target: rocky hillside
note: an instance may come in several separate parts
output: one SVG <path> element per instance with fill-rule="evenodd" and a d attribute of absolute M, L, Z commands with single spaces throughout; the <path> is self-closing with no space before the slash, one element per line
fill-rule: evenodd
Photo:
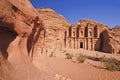
<path fill-rule="evenodd" d="M 48 8 L 39 8 L 41 9 L 37 9 L 41 16 L 44 21 L 44 22 L 46 29 L 45 38 L 45 42 L 46 48 L 53 48 L 51 49 L 60 48 L 64 48 L 64 41 L 65 37 L 64 33 L 65 35 L 65 31 L 70 25 L 70 23 L 61 15 L 57 13 L 53 10 Z"/>
<path fill-rule="evenodd" d="M 106 52 L 119 53 L 120 55 L 120 26 L 115 26 L 114 28 L 107 30 L 105 30 L 102 34 L 103 38 L 102 43 L 103 47 L 102 50 Z"/>

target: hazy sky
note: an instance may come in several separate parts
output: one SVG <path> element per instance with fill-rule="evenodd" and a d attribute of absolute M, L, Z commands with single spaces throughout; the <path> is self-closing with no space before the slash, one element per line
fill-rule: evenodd
<path fill-rule="evenodd" d="M 87 18 L 95 20 L 99 22 L 101 22 L 111 27 L 112 27 L 116 25 L 120 25 L 120 0 L 30 0 L 35 8 L 41 8 L 41 7 L 54 9 L 57 13 L 61 14 L 71 23 L 75 23 L 79 20 L 83 18 Z"/>

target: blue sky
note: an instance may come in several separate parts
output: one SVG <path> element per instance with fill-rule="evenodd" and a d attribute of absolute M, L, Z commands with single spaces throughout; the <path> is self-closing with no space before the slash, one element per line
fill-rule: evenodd
<path fill-rule="evenodd" d="M 30 0 L 34 7 L 36 8 L 40 8 L 44 7 L 45 8 L 49 8 L 54 9 L 57 13 L 61 14 L 71 23 L 75 23 L 79 20 L 83 18 L 87 18 L 98 21 L 99 22 L 101 22 L 111 27 L 115 26 L 116 25 L 120 25 L 120 0 Z"/>

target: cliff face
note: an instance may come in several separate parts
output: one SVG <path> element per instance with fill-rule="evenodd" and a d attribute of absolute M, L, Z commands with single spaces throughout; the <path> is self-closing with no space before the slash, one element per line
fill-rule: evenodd
<path fill-rule="evenodd" d="M 0 0 L 0 79 L 5 80 L 38 80 L 36 76 L 36 73 L 32 63 L 28 56 L 30 56 L 32 60 L 34 53 L 37 53 L 38 47 L 36 46 L 42 46 L 42 42 L 44 35 L 44 29 L 41 18 L 38 12 L 32 6 L 28 0 Z M 39 38 L 39 43 L 38 41 Z"/>
<path fill-rule="evenodd" d="M 115 26 L 114 28 L 107 30 L 106 30 L 102 33 L 103 37 L 102 44 L 103 42 L 103 46 L 102 50 L 106 52 L 116 53 L 120 53 L 120 26 Z"/>
<path fill-rule="evenodd" d="M 44 22 L 46 29 L 45 38 L 45 42 L 46 48 L 53 48 L 51 49 L 60 48 L 64 48 L 65 44 L 64 42 L 65 36 L 65 31 L 70 25 L 70 23 L 61 15 L 57 13 L 53 10 L 48 8 L 40 8 L 42 9 L 38 9 L 38 13 L 39 12 L 41 16 L 44 21 Z"/>

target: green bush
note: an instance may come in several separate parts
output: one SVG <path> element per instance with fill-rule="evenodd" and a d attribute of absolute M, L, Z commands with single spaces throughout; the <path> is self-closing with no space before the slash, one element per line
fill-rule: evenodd
<path fill-rule="evenodd" d="M 73 55 L 72 54 L 66 53 L 66 59 L 72 59 Z"/>
<path fill-rule="evenodd" d="M 80 63 L 82 63 L 86 60 L 87 56 L 80 54 L 77 56 L 77 61 Z"/>
<path fill-rule="evenodd" d="M 103 58 L 101 61 L 103 62 L 106 69 L 112 71 L 120 71 L 120 62 L 117 60 L 113 58 Z"/>

